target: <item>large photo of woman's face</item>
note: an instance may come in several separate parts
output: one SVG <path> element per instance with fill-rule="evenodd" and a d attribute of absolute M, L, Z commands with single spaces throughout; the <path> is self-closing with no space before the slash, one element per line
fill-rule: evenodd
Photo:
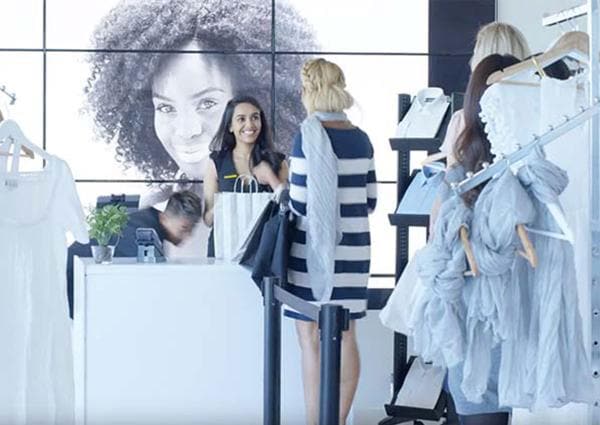
<path fill-rule="evenodd" d="M 36 142 L 67 161 L 72 168 L 84 206 L 93 205 L 98 195 L 140 193 L 144 207 L 161 203 L 174 189 L 190 188 L 201 194 L 201 183 L 212 141 L 228 99 L 241 94 L 255 97 L 265 111 L 275 148 L 286 155 L 305 113 L 300 100 L 300 68 L 304 60 L 324 53 L 344 69 L 349 90 L 358 102 L 349 113 L 350 119 L 368 133 L 375 147 L 378 178 L 391 183 L 379 185 L 381 205 L 372 221 L 374 246 L 391 231 L 385 215 L 395 208 L 396 157 L 390 154 L 388 141 L 397 122 L 397 93 L 415 93 L 427 85 L 427 70 L 428 2 L 379 1 L 375 7 L 358 0 L 276 0 L 273 12 L 271 0 L 106 0 L 102 1 L 56 0 L 47 3 L 44 34 L 41 2 L 34 0 L 10 1 L 3 13 L 16 17 L 7 22 L 27 22 L 21 27 L 0 26 L 0 48 L 12 49 L 1 53 L 0 85 L 13 86 L 19 100 L 4 114 L 17 119 Z M 393 274 L 393 241 L 388 241 L 389 248 L 374 256 L 373 273 Z M 45 65 L 42 50 L 45 46 Z"/>

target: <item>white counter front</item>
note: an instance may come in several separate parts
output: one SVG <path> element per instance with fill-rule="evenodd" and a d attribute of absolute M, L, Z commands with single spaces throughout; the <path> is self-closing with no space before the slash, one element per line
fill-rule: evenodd
<path fill-rule="evenodd" d="M 263 341 L 263 314 L 262 297 L 245 269 L 236 265 L 210 262 L 153 264 L 136 264 L 133 259 L 117 259 L 112 265 L 96 265 L 89 259 L 75 259 L 75 300 L 74 335 L 77 424 L 151 424 L 258 425 L 262 423 Z M 383 404 L 389 401 L 390 375 L 392 368 L 392 334 L 380 325 L 376 312 L 370 312 L 367 318 L 360 321 L 357 329 L 361 351 L 362 372 L 351 424 L 374 424 L 384 416 Z M 304 424 L 304 413 L 299 351 L 293 321 L 285 318 L 282 323 L 282 424 L 299 425 Z"/>

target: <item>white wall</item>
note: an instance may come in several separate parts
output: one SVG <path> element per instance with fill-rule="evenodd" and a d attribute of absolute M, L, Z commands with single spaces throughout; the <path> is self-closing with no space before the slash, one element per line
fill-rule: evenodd
<path fill-rule="evenodd" d="M 554 13 L 584 3 L 584 0 L 497 0 L 497 13 L 498 21 L 509 23 L 516 26 L 522 31 L 530 46 L 532 53 L 543 51 L 557 38 L 564 32 L 576 29 L 586 31 L 586 18 L 579 18 L 572 23 L 546 27 L 542 27 L 542 18 L 545 13 Z M 548 409 L 534 414 L 518 409 L 514 412 L 513 425 L 583 425 L 588 424 L 588 407 L 581 405 L 570 405 L 560 409 Z M 588 311 L 583 311 L 584 321 L 584 330 L 589 324 L 589 316 Z"/>
<path fill-rule="evenodd" d="M 528 42 L 533 53 L 543 51 L 559 36 L 565 31 L 575 29 L 569 24 L 564 24 L 546 28 L 542 26 L 542 18 L 545 13 L 554 13 L 584 3 L 584 0 L 497 0 L 497 15 L 499 21 L 506 22 L 516 26 L 523 32 Z M 579 30 L 586 30 L 586 18 L 579 18 L 574 23 L 579 26 Z"/>

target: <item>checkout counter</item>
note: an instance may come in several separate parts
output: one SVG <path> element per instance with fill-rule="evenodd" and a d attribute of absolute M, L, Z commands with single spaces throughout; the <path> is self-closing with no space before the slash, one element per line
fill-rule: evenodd
<path fill-rule="evenodd" d="M 261 295 L 246 269 L 236 264 L 206 260 L 141 264 L 133 258 L 119 258 L 109 265 L 95 264 L 92 259 L 75 258 L 74 349 L 77 424 L 149 424 L 262 425 L 263 358 L 263 308 Z M 361 378 L 349 424 L 360 425 L 378 422 L 384 416 L 383 405 L 390 400 L 393 345 L 393 333 L 380 324 L 377 312 L 372 311 L 356 325 L 361 353 Z M 289 425 L 304 425 L 304 408 L 300 356 L 293 320 L 282 318 L 282 423 Z"/>

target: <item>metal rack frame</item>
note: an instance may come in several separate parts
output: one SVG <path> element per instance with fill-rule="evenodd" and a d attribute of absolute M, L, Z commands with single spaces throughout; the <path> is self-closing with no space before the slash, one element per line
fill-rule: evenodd
<path fill-rule="evenodd" d="M 532 141 L 513 153 L 500 158 L 491 165 L 484 165 L 484 168 L 466 179 L 453 186 L 456 193 L 460 195 L 472 189 L 482 183 L 490 179 L 504 170 L 514 163 L 526 157 L 534 150 L 549 143 L 558 138 L 572 129 L 582 125 L 586 121 L 596 117 L 600 111 L 600 104 L 598 98 L 594 98 L 592 106 L 584 109 L 579 113 L 572 117 L 565 117 L 565 122 L 555 127 L 552 127 L 548 132 L 541 136 L 534 135 Z"/>
<path fill-rule="evenodd" d="M 588 15 L 589 5 L 585 3 L 568 9 L 563 10 L 559 12 L 550 14 L 546 14 L 543 16 L 542 23 L 543 26 L 551 26 L 559 24 L 581 17 Z"/>

